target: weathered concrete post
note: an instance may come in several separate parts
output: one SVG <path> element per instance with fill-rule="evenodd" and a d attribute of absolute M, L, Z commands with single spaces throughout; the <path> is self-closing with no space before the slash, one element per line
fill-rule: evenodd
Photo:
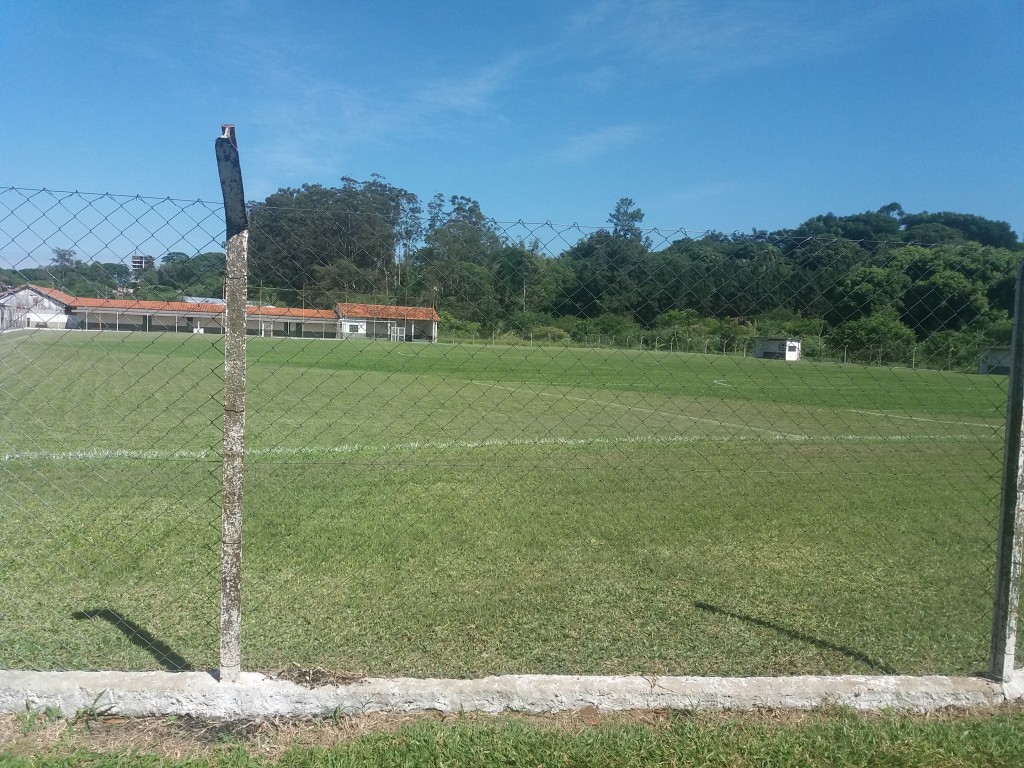
<path fill-rule="evenodd" d="M 1024 543 L 1024 465 L 1021 452 L 1024 445 L 1021 432 L 1024 413 L 1024 263 L 1019 269 L 1016 287 L 1015 308 L 1011 347 L 1011 363 L 1008 381 L 1008 399 L 1000 521 L 998 537 L 994 604 L 989 673 L 995 679 L 1008 681 L 1013 677 L 1021 586 L 1022 547 Z"/>
<path fill-rule="evenodd" d="M 223 135 L 216 140 L 216 155 L 224 203 L 227 241 L 226 246 L 225 291 L 226 306 L 224 336 L 224 391 L 220 641 L 220 681 L 237 682 L 241 671 L 241 571 L 246 345 L 247 257 L 248 223 L 234 125 L 223 125 Z"/>

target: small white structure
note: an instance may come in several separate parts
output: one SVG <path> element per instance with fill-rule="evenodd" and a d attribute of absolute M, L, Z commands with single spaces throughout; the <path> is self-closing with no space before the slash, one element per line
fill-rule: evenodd
<path fill-rule="evenodd" d="M 345 337 L 359 337 L 383 339 L 394 341 L 421 341 L 436 342 L 439 317 L 433 307 L 415 307 L 345 303 L 338 303 L 335 310 Z"/>
<path fill-rule="evenodd" d="M 1011 362 L 1011 349 L 1008 347 L 994 347 L 981 350 L 979 357 L 979 374 L 1004 375 L 1009 375 Z"/>
<path fill-rule="evenodd" d="M 767 338 L 756 338 L 754 354 L 755 358 L 784 360 L 789 362 L 801 360 L 801 340 L 781 337 L 769 337 Z"/>

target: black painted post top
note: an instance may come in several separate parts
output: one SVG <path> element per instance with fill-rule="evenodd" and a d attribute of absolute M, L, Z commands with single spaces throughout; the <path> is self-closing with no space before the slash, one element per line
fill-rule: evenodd
<path fill-rule="evenodd" d="M 233 124 L 222 124 L 222 136 L 216 140 L 215 148 L 225 210 L 226 236 L 228 240 L 248 228 L 248 223 L 235 128 Z"/>

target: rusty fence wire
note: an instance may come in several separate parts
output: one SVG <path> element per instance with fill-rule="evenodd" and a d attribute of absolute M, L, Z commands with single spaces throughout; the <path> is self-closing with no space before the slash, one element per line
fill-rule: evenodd
<path fill-rule="evenodd" d="M 856 238 L 837 231 L 727 234 L 643 229 L 625 214 L 604 227 L 494 222 L 468 198 L 435 199 L 424 216 L 416 200 L 381 182 L 285 191 L 249 208 L 246 405 L 241 662 L 250 671 L 319 670 L 326 681 L 370 675 L 466 677 L 500 673 L 665 674 L 983 673 L 988 669 L 1014 285 L 1020 251 L 959 240 L 937 244 Z M 218 203 L 0 188 L 0 479 L 0 669 L 216 668 L 223 396 L 224 218 Z"/>

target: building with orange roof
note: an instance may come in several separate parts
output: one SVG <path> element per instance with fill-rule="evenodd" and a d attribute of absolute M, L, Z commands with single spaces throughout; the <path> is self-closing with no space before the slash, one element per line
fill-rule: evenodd
<path fill-rule="evenodd" d="M 186 301 L 163 301 L 75 297 L 57 289 L 27 284 L 0 293 L 0 331 L 33 328 L 77 329 L 93 331 L 116 331 L 222 333 L 226 308 L 222 302 L 191 297 Z M 246 308 L 248 334 L 260 336 L 339 339 L 352 338 L 388 339 L 395 341 L 436 341 L 438 316 L 434 308 L 340 303 L 333 309 L 308 309 L 255 305 Z"/>
<path fill-rule="evenodd" d="M 439 317 L 433 307 L 413 307 L 347 303 L 342 302 L 335 305 L 335 312 L 341 323 L 346 336 L 385 339 L 396 341 L 417 340 L 436 341 Z"/>
<path fill-rule="evenodd" d="M 13 329 L 42 327 L 47 328 L 66 328 L 71 318 L 67 309 L 70 303 L 74 301 L 74 297 L 55 289 L 45 289 L 30 285 L 24 285 L 19 287 L 0 293 L 0 331 Z"/>

